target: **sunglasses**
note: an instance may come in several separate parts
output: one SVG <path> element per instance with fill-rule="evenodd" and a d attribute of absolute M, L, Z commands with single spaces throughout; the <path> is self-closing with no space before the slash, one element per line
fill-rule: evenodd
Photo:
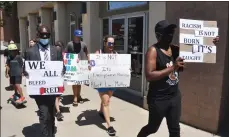
<path fill-rule="evenodd" d="M 50 37 L 50 33 L 40 33 L 40 38 L 45 39 L 51 38 Z"/>
<path fill-rule="evenodd" d="M 110 46 L 114 46 L 114 42 L 107 42 L 107 45 Z"/>

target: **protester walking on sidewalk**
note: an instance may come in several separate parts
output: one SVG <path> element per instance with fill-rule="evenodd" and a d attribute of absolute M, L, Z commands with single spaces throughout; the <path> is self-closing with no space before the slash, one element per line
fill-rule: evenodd
<path fill-rule="evenodd" d="M 156 24 L 155 29 L 156 37 L 158 42 L 149 48 L 146 54 L 145 73 L 146 78 L 149 83 L 149 89 L 147 97 L 147 101 L 149 110 L 149 115 L 148 124 L 142 128 L 140 132 L 138 133 L 137 137 L 147 137 L 148 135 L 156 133 L 158 130 L 164 117 L 166 118 L 168 128 L 169 132 L 169 137 L 180 137 L 180 125 L 179 125 L 181 113 L 181 95 L 180 91 L 178 87 L 178 82 L 179 82 L 178 78 L 179 71 L 183 70 L 184 66 L 184 60 L 179 55 L 179 47 L 171 44 L 174 34 L 176 28 L 176 24 L 169 24 L 167 20 L 162 20 Z M 216 43 L 220 40 L 217 36 L 213 42 Z"/>
<path fill-rule="evenodd" d="M 21 56 L 19 55 L 19 51 L 16 45 L 14 44 L 9 44 L 8 47 L 9 54 L 9 58 L 7 59 L 6 68 L 6 78 L 10 77 L 10 83 L 13 87 L 15 92 L 10 98 L 12 99 L 16 99 L 16 103 L 19 104 L 23 103 L 25 102 L 25 98 L 23 94 L 23 92 L 21 86 L 20 86 L 22 82 L 23 64 L 23 60 Z"/>
<path fill-rule="evenodd" d="M 82 40 L 81 42 L 82 35 L 82 31 L 80 30 L 75 30 L 74 33 L 74 40 L 69 42 L 66 47 L 65 52 L 68 53 L 78 54 L 79 61 L 80 60 L 88 60 L 88 51 L 87 46 Z M 72 86 L 74 97 L 73 102 L 73 106 L 78 106 L 78 103 L 83 103 L 83 100 L 80 93 L 81 93 L 81 85 L 74 85 Z"/>
<path fill-rule="evenodd" d="M 9 51 L 7 47 L 4 51 L 5 62 L 5 64 L 9 58 Z M 14 88 L 12 84 L 11 84 L 8 86 L 4 88 L 8 91 L 14 90 Z M 14 44 L 14 41 L 13 40 L 9 40 L 8 43 L 8 45 L 13 44 Z M 4 65 L 7 66 L 6 64 Z M 10 82 L 9 81 L 9 83 L 10 83 Z"/>
<path fill-rule="evenodd" d="M 61 112 L 60 109 L 60 101 L 61 97 L 59 96 L 57 97 L 56 98 L 55 106 L 56 108 L 56 117 L 58 121 L 59 119 L 59 121 L 63 119 L 64 117 Z M 62 53 L 62 59 L 63 57 L 63 53 L 64 55 L 63 51 L 64 45 L 62 41 L 58 41 L 56 42 L 55 43 L 55 47 L 56 47 L 58 51 Z"/>
<path fill-rule="evenodd" d="M 116 132 L 112 125 L 111 127 L 110 114 L 110 100 L 113 94 L 113 92 L 117 89 L 113 88 L 100 88 L 96 89 L 98 90 L 101 101 L 99 113 L 100 117 L 101 117 L 106 121 L 107 125 L 107 133 L 111 136 L 115 136 Z M 106 36 L 103 41 L 104 43 L 103 49 L 101 50 L 96 51 L 96 54 L 116 54 L 118 53 L 113 50 L 114 46 L 114 37 L 112 36 Z"/>
<path fill-rule="evenodd" d="M 28 49 L 27 54 L 25 60 L 30 61 L 28 60 L 35 61 L 62 61 L 62 57 L 61 52 L 57 50 L 55 46 L 50 45 L 50 31 L 48 27 L 43 25 L 41 25 L 38 30 L 38 40 L 37 44 L 32 47 Z M 41 126 L 43 136 L 41 137 L 54 137 L 56 132 L 55 123 L 55 116 L 54 112 L 55 108 L 55 101 L 57 96 L 60 96 L 58 95 L 34 95 L 29 97 L 34 98 L 38 106 L 39 110 L 39 118 Z M 64 66 L 59 66 L 62 67 Z"/>

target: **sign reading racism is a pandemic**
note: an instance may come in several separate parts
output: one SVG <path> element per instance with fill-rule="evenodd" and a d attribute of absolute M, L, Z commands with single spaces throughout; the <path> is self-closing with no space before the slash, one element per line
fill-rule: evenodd
<path fill-rule="evenodd" d="M 78 56 L 77 54 L 65 53 L 64 56 L 64 60 L 65 70 L 64 81 L 67 82 L 68 85 L 82 85 L 89 84 L 89 73 L 88 64 L 88 60 L 79 60 Z"/>
<path fill-rule="evenodd" d="M 62 73 L 63 67 L 63 62 L 61 61 L 25 61 L 25 64 L 26 70 L 28 73 L 28 78 L 26 79 L 26 83 L 27 91 L 29 95 L 52 95 L 63 94 L 64 91 Z"/>
<path fill-rule="evenodd" d="M 90 86 L 94 88 L 114 87 L 129 87 L 130 85 L 130 80 L 131 76 L 130 72 L 131 64 L 131 58 L 130 54 L 90 54 L 91 71 L 90 74 Z"/>
<path fill-rule="evenodd" d="M 187 62 L 191 62 L 208 63 L 216 63 L 216 47 L 213 42 L 213 39 L 218 36 L 218 32 L 217 23 L 216 21 L 208 21 L 196 20 L 184 19 L 180 19 L 180 35 L 179 39 L 180 43 L 180 56 L 184 58 L 186 63 Z"/>

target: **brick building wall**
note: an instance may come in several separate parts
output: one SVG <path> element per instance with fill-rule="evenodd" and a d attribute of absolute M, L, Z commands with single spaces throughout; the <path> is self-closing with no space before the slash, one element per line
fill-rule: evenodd
<path fill-rule="evenodd" d="M 219 29 L 220 42 L 217 48 L 217 64 L 207 64 L 187 63 L 187 69 L 181 73 L 180 82 L 180 89 L 182 93 L 182 116 L 181 120 L 182 122 L 204 130 L 216 133 L 218 132 L 222 125 L 227 126 L 228 120 L 227 116 L 228 114 L 228 110 L 226 106 L 228 102 L 228 87 L 226 83 L 228 79 L 228 14 L 228 2 L 166 2 L 166 17 L 170 22 L 175 23 L 179 26 L 179 18 L 189 19 L 204 20 L 213 20 L 217 21 Z M 174 39 L 174 43 L 179 43 L 179 29 L 176 33 L 176 38 Z"/>
<path fill-rule="evenodd" d="M 17 6 L 16 2 L 14 2 L 12 10 L 12 15 L 10 16 L 6 14 L 3 10 L 0 10 L 1 14 L 2 14 L 1 18 L 3 19 L 4 25 L 5 26 L 1 27 L 1 35 L 0 40 L 3 41 L 7 42 L 12 39 L 16 43 L 20 43 L 19 40 L 19 23 L 17 15 Z"/>

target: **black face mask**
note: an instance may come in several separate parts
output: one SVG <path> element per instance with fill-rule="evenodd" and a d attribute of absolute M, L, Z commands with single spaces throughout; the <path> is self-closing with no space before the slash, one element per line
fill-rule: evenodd
<path fill-rule="evenodd" d="M 166 35 L 162 35 L 159 42 L 163 44 L 168 45 L 172 42 L 173 38 L 173 34 L 164 34 Z"/>

